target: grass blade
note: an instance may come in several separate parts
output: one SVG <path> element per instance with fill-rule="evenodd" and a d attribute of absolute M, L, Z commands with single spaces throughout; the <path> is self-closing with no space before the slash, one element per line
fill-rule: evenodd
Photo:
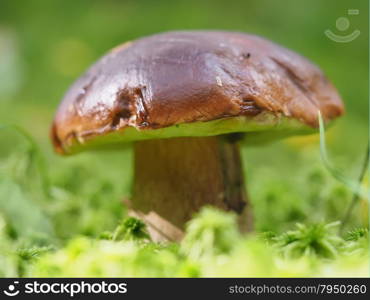
<path fill-rule="evenodd" d="M 48 197 L 50 196 L 50 186 L 48 174 L 44 157 L 38 145 L 34 139 L 27 131 L 20 127 L 16 125 L 4 125 L 0 124 L 0 130 L 5 129 L 10 129 L 15 131 L 24 138 L 25 138 L 31 147 L 35 154 L 35 162 L 37 167 L 39 171 L 41 182 L 42 189 L 45 196 Z"/>
<path fill-rule="evenodd" d="M 360 173 L 358 181 L 355 181 L 346 177 L 337 169 L 332 166 L 328 159 L 325 135 L 325 131 L 324 122 L 320 111 L 318 111 L 319 124 L 320 140 L 320 148 L 321 158 L 323 163 L 325 167 L 333 177 L 346 186 L 353 192 L 353 197 L 349 207 L 347 210 L 342 222 L 340 229 L 340 233 L 342 231 L 350 216 L 356 203 L 357 203 L 360 198 L 367 199 L 369 202 L 369 196 L 368 191 L 361 187 L 361 184 L 365 176 L 369 163 L 369 143 L 368 145 L 366 153 L 364 162 Z"/>

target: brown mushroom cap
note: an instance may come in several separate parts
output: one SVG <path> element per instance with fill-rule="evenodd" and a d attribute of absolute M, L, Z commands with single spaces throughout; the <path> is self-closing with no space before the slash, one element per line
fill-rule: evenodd
<path fill-rule="evenodd" d="M 309 128 L 314 128 L 318 126 L 317 114 L 319 109 L 326 121 L 330 120 L 342 115 L 344 108 L 338 93 L 319 68 L 301 56 L 260 37 L 240 33 L 209 31 L 200 31 L 188 32 L 184 31 L 158 34 L 127 43 L 114 49 L 103 57 L 78 79 L 66 94 L 57 112 L 52 129 L 52 137 L 56 150 L 61 153 L 70 153 L 78 151 L 90 144 L 109 143 L 117 143 L 152 138 L 213 135 L 234 132 L 252 132 L 278 129 L 283 130 Z"/>

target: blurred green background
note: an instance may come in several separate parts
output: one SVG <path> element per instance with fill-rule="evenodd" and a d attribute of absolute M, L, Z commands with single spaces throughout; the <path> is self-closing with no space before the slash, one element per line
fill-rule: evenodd
<path fill-rule="evenodd" d="M 64 93 L 71 84 L 92 63 L 111 48 L 123 42 L 163 31 L 201 29 L 218 29 L 254 33 L 268 38 L 307 57 L 320 66 L 338 89 L 346 104 L 346 114 L 327 131 L 328 149 L 332 163 L 348 177 L 356 179 L 360 171 L 368 141 L 368 89 L 369 75 L 368 0 L 323 0 L 287 0 L 201 1 L 197 0 L 157 1 L 80 0 L 76 1 L 35 0 L 25 1 L 0 0 L 0 125 L 14 124 L 26 130 L 32 138 L 32 144 L 20 133 L 10 128 L 0 128 L 0 213 L 5 220 L 7 233 L 14 240 L 30 236 L 39 243 L 52 239 L 61 244 L 75 235 L 97 236 L 107 230 L 113 230 L 125 212 L 121 200 L 130 195 L 132 153 L 126 149 L 120 152 L 98 153 L 85 153 L 66 158 L 54 155 L 49 139 L 49 130 L 53 115 Z M 342 219 L 352 196 L 352 192 L 331 177 L 320 161 L 318 135 L 292 138 L 262 147 L 243 148 L 243 158 L 250 197 L 254 206 L 256 230 L 280 232 L 289 228 L 296 222 L 336 221 Z M 362 199 L 356 205 L 347 227 L 367 226 L 366 201 Z M 358 38 L 348 43 L 336 43 L 323 34 L 328 29 L 339 35 L 346 35 L 357 29 L 362 32 Z M 347 30 L 341 31 L 336 28 L 336 19 L 347 16 L 351 24 Z M 347 9 L 358 9 L 360 15 L 348 16 Z"/>

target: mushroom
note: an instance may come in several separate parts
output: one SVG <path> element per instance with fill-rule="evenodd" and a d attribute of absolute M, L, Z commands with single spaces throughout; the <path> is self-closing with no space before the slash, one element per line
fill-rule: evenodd
<path fill-rule="evenodd" d="M 132 214 L 141 217 L 147 224 L 152 238 L 157 241 L 182 239 L 184 225 L 203 205 L 213 205 L 223 210 L 237 212 L 241 228 L 246 231 L 252 227 L 252 217 L 250 206 L 244 186 L 244 180 L 238 141 L 243 138 L 250 144 L 288 136 L 315 132 L 318 126 L 318 110 L 327 122 L 341 115 L 344 110 L 342 102 L 336 90 L 319 68 L 301 56 L 260 37 L 241 33 L 209 31 L 182 31 L 158 34 L 126 43 L 114 49 L 104 56 L 76 81 L 66 94 L 56 114 L 51 131 L 54 147 L 59 154 L 73 154 L 84 150 L 115 147 L 124 143 L 132 142 L 135 156 L 133 197 L 128 203 Z"/>

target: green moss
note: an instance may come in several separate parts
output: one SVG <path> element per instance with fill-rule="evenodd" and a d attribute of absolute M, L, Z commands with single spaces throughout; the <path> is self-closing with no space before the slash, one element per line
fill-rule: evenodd
<path fill-rule="evenodd" d="M 300 225 L 296 230 L 272 237 L 268 245 L 265 240 L 252 235 L 248 236 L 242 236 L 238 233 L 235 215 L 210 208 L 205 208 L 187 225 L 185 238 L 178 247 L 172 244 L 162 245 L 150 242 L 128 241 L 105 241 L 90 239 L 82 237 L 73 239 L 63 248 L 53 253 L 46 254 L 39 259 L 32 270 L 32 276 L 53 277 L 126 277 L 250 277 L 288 277 L 297 276 L 301 277 L 320 276 L 366 276 L 368 271 L 368 256 L 366 252 L 369 247 L 361 243 L 356 244 L 357 248 L 364 251 L 351 252 L 343 251 L 338 240 L 342 241 L 336 234 L 331 231 L 333 224 L 319 224 L 307 226 Z M 130 222 L 123 222 L 125 228 L 131 228 L 132 218 Z M 295 251 L 286 251 L 293 247 Z"/>

